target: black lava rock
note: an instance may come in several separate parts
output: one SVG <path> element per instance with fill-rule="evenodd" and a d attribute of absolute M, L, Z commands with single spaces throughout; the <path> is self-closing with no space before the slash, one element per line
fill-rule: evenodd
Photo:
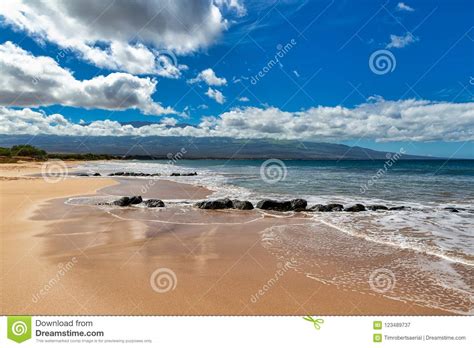
<path fill-rule="evenodd" d="M 322 212 L 341 211 L 344 209 L 343 205 L 339 204 L 331 204 L 325 205 L 321 204 L 317 204 L 308 209 L 312 211 Z"/>
<path fill-rule="evenodd" d="M 341 204 L 333 204 L 335 203 L 331 204 L 326 205 L 326 206 L 329 212 L 330 211 L 343 211 L 344 209 L 343 205 Z"/>
<path fill-rule="evenodd" d="M 327 212 L 329 211 L 326 205 L 321 204 L 317 204 L 309 208 L 309 210 L 319 212 Z"/>
<path fill-rule="evenodd" d="M 111 203 L 114 205 L 120 206 L 123 207 L 131 205 L 138 204 L 142 202 L 142 198 L 141 196 L 137 196 L 127 197 L 125 196 Z"/>
<path fill-rule="evenodd" d="M 349 212 L 357 212 L 364 211 L 366 210 L 364 205 L 360 204 L 356 204 L 352 206 L 345 209 L 344 210 L 344 211 Z"/>
<path fill-rule="evenodd" d="M 387 207 L 383 205 L 370 205 L 366 207 L 368 208 L 366 209 L 374 211 L 379 210 L 388 210 L 388 207 Z"/>
<path fill-rule="evenodd" d="M 139 204 L 143 201 L 141 196 L 134 196 L 130 197 L 129 205 L 130 204 L 132 205 Z"/>
<path fill-rule="evenodd" d="M 303 199 L 294 199 L 290 201 L 291 205 L 291 209 L 295 211 L 302 211 L 306 209 L 307 205 L 307 201 Z"/>
<path fill-rule="evenodd" d="M 111 203 L 115 205 L 124 207 L 125 206 L 129 206 L 130 204 L 130 198 L 125 196 Z"/>
<path fill-rule="evenodd" d="M 292 209 L 292 205 L 291 201 L 278 201 L 266 199 L 262 200 L 257 203 L 257 208 L 264 210 L 287 211 L 293 210 Z"/>
<path fill-rule="evenodd" d="M 254 209 L 254 207 L 252 203 L 248 201 L 233 200 L 232 202 L 233 206 L 234 209 L 245 210 L 250 210 Z"/>
<path fill-rule="evenodd" d="M 200 208 L 201 209 L 226 209 L 233 208 L 233 204 L 231 200 L 227 198 L 223 199 L 220 199 L 212 201 L 205 201 L 196 203 L 196 207 Z"/>
<path fill-rule="evenodd" d="M 150 199 L 143 202 L 147 207 L 152 208 L 160 207 L 164 207 L 165 205 L 163 201 L 158 199 Z"/>

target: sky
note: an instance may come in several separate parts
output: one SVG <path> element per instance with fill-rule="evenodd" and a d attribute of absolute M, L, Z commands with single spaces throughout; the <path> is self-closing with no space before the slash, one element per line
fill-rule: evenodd
<path fill-rule="evenodd" d="M 291 139 L 340 143 L 388 151 L 403 151 L 413 154 L 459 158 L 474 158 L 474 4 L 471 0 L 344 1 L 322 0 L 300 1 L 184 0 L 128 1 L 122 0 L 46 1 L 5 0 L 0 3 L 0 134 L 117 135 L 229 136 L 239 138 L 262 138 Z M 130 121 L 150 122 L 143 126 Z"/>

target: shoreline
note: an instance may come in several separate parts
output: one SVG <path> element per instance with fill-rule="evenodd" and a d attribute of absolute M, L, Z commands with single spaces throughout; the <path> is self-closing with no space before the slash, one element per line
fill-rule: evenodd
<path fill-rule="evenodd" d="M 265 216 L 259 218 L 259 212 L 211 212 L 189 210 L 184 213 L 180 207 L 171 207 L 154 211 L 154 221 L 144 221 L 143 217 L 150 213 L 129 209 L 118 210 L 118 219 L 109 212 L 86 206 L 67 207 L 64 203 L 66 197 L 92 195 L 104 193 L 126 195 L 137 188 L 137 183 L 126 183 L 109 177 L 91 178 L 68 178 L 54 186 L 54 191 L 41 178 L 31 179 L 16 176 L 15 185 L 11 185 L 12 180 L 2 181 L 2 200 L 9 200 L 20 192 L 35 191 L 34 199 L 22 204 L 23 208 L 2 222 L 2 272 L 3 314 L 115 314 L 148 315 L 168 314 L 187 315 L 197 314 L 206 315 L 283 315 L 317 313 L 328 315 L 372 314 L 383 315 L 456 315 L 451 312 L 390 299 L 376 294 L 360 293 L 351 289 L 342 290 L 337 286 L 312 279 L 292 269 L 285 271 L 283 277 L 253 304 L 252 297 L 262 289 L 286 263 L 262 245 L 261 234 L 269 228 L 306 221 L 299 215 L 292 218 Z M 182 194 L 184 199 L 203 199 L 213 191 L 160 178 L 149 195 L 161 198 Z M 150 285 L 152 273 L 161 268 L 172 269 L 177 278 L 176 288 L 166 293 L 157 293 Z M 79 262 L 43 297 L 33 304 L 31 297 L 57 273 L 58 264 L 65 264 L 73 257 Z M 329 228 L 319 227 L 323 235 L 332 233 Z M 6 217 L 5 208 L 6 204 L 2 204 L 2 215 Z M 161 224 L 157 218 L 171 221 Z M 7 270 L 12 267 L 19 271 L 14 273 Z M 28 211 L 34 215 L 24 215 Z"/>

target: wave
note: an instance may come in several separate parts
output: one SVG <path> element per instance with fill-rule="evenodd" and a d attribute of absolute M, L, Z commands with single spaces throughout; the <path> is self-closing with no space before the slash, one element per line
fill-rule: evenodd
<path fill-rule="evenodd" d="M 423 183 L 422 188 L 418 176 L 415 180 L 404 174 L 400 179 L 403 185 L 385 187 L 381 190 L 397 190 L 402 187 L 411 194 L 399 194 L 397 199 L 386 199 L 375 196 L 357 194 L 341 191 L 340 182 L 346 180 L 350 185 L 350 178 L 339 173 L 332 178 L 321 177 L 321 184 L 307 173 L 304 175 L 292 174 L 302 180 L 290 183 L 280 182 L 272 186 L 263 186 L 257 168 L 249 166 L 212 167 L 195 165 L 176 166 L 165 163 L 133 161 L 89 163 L 80 169 L 98 171 L 105 174 L 116 171 L 128 171 L 169 174 L 173 172 L 184 172 L 197 171 L 200 175 L 193 177 L 175 177 L 165 176 L 166 180 L 203 186 L 213 191 L 212 199 L 224 197 L 246 199 L 254 203 L 263 198 L 282 199 L 302 198 L 307 200 L 310 205 L 317 204 L 338 203 L 348 206 L 356 203 L 371 204 L 380 204 L 388 206 L 406 206 L 410 209 L 398 211 L 367 211 L 354 214 L 343 212 L 319 213 L 307 213 L 311 220 L 305 228 L 314 223 L 328 227 L 352 238 L 361 238 L 378 248 L 418 253 L 419 257 L 431 258 L 429 263 L 412 268 L 433 267 L 434 271 L 439 266 L 435 262 L 441 262 L 444 267 L 471 267 L 471 278 L 474 264 L 474 238 L 472 226 L 474 219 L 474 211 L 469 193 L 453 195 L 449 188 L 449 183 L 444 183 L 443 190 L 430 186 L 434 183 Z M 310 186 L 325 186 L 321 194 L 311 194 Z M 454 213 L 445 209 L 449 205 L 454 205 L 460 212 Z M 184 202 L 176 201 L 171 203 L 179 206 L 189 204 L 193 201 Z M 450 281 L 459 281 L 453 277 Z M 457 186 L 458 179 L 453 179 Z M 423 199 L 419 197 L 422 191 Z M 416 191 L 419 186 L 421 191 Z M 307 193 L 297 194 L 302 191 Z"/>
<path fill-rule="evenodd" d="M 354 236 L 363 237 L 369 240 L 428 253 L 455 262 L 460 262 L 472 265 L 474 261 L 474 238 L 472 230 L 472 221 L 474 221 L 474 212 L 471 201 L 459 199 L 450 201 L 449 205 L 453 204 L 460 210 L 457 214 L 444 209 L 448 204 L 443 202 L 414 200 L 416 194 L 408 199 L 384 199 L 357 194 L 343 194 L 335 192 L 325 192 L 321 194 L 303 194 L 297 196 L 307 200 L 310 206 L 316 204 L 338 203 L 348 206 L 356 203 L 371 204 L 379 204 L 389 206 L 405 206 L 410 208 L 402 211 L 372 211 L 350 214 L 342 212 L 324 213 L 313 213 L 315 218 Z M 262 185 L 258 169 L 247 164 L 237 166 L 233 164 L 212 167 L 199 165 L 200 161 L 193 162 L 192 165 L 174 165 L 164 161 L 106 161 L 102 162 L 87 162 L 78 169 L 93 172 L 98 171 L 106 175 L 111 172 L 128 171 L 163 174 L 165 179 L 177 182 L 203 186 L 212 191 L 211 199 L 227 197 L 250 200 L 253 204 L 264 198 L 283 199 L 294 199 L 298 181 L 290 184 L 282 182 L 266 187 Z M 301 186 L 308 186 L 313 180 L 309 180 L 308 167 L 302 168 L 306 175 L 299 175 L 296 169 L 291 169 L 293 176 L 301 179 Z M 165 176 L 175 172 L 193 172 L 198 171 L 198 176 L 183 177 L 179 176 Z M 413 191 L 416 185 L 410 186 L 405 175 L 402 181 Z M 337 182 L 343 180 L 339 174 L 333 179 Z M 139 180 L 149 180 L 149 178 L 133 177 Z"/>
<path fill-rule="evenodd" d="M 375 296 L 382 296 L 399 301 L 410 302 L 459 314 L 473 314 L 472 299 L 473 293 L 472 282 L 473 270 L 472 266 L 452 262 L 423 253 L 407 251 L 391 245 L 386 245 L 367 240 L 359 242 L 351 235 L 316 221 L 310 224 L 272 226 L 261 232 L 262 245 L 281 262 L 287 262 L 291 259 L 296 266 L 295 270 L 312 279 L 328 284 L 336 285 L 343 290 L 354 291 Z"/>

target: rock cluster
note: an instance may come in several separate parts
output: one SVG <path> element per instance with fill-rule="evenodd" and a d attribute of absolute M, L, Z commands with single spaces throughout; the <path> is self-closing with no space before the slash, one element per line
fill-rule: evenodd
<path fill-rule="evenodd" d="M 359 203 L 345 207 L 341 204 L 334 203 L 326 204 L 317 204 L 308 208 L 306 200 L 299 198 L 291 200 L 285 200 L 281 201 L 269 199 L 265 199 L 261 200 L 256 204 L 255 208 L 265 210 L 278 211 L 282 212 L 291 211 L 301 212 L 299 211 L 316 212 L 359 212 L 368 211 L 389 210 L 394 211 L 410 209 L 409 207 L 399 206 L 388 207 L 384 205 L 364 205 Z M 253 205 L 250 201 L 232 200 L 226 197 L 225 199 L 209 200 L 196 203 L 195 206 L 201 209 L 231 209 L 248 210 L 255 209 Z M 446 210 L 453 212 L 459 211 L 453 207 L 447 207 Z"/>
<path fill-rule="evenodd" d="M 137 172 L 139 173 L 133 172 L 116 172 L 114 173 L 110 173 L 109 176 L 137 176 L 141 177 L 156 176 L 161 176 L 161 174 L 159 173 L 152 173 L 154 174 L 147 173 Z"/>
<path fill-rule="evenodd" d="M 142 203 L 146 206 L 150 208 L 162 207 L 166 206 L 162 200 L 156 199 L 143 200 L 141 196 L 133 196 L 129 197 L 125 196 L 117 200 L 113 201 L 110 205 L 117 205 L 115 206 L 125 207 Z"/>
<path fill-rule="evenodd" d="M 122 176 L 141 177 L 160 176 L 163 174 L 159 173 L 155 173 L 149 174 L 151 173 L 133 172 L 117 172 L 108 174 L 110 176 Z M 171 173 L 170 176 L 195 176 L 199 174 L 196 172 L 191 172 L 189 173 Z"/>
<path fill-rule="evenodd" d="M 232 209 L 247 210 L 251 210 L 255 208 L 252 203 L 248 201 L 232 200 L 225 198 L 226 199 L 221 199 L 204 201 L 196 203 L 195 206 L 201 209 Z"/>
<path fill-rule="evenodd" d="M 343 205 L 339 204 L 329 204 L 325 205 L 321 204 L 317 204 L 313 206 L 308 209 L 312 211 L 322 212 L 341 211 L 344 209 Z"/>
<path fill-rule="evenodd" d="M 121 207 L 133 205 L 141 203 L 143 201 L 141 196 L 133 196 L 129 197 L 125 196 L 117 200 L 112 202 L 113 205 L 121 206 Z"/>
<path fill-rule="evenodd" d="M 77 173 L 76 176 L 86 176 L 84 177 L 93 176 L 101 176 L 101 174 L 97 172 L 96 172 L 92 174 L 88 173 Z"/>
<path fill-rule="evenodd" d="M 332 203 L 330 204 L 317 204 L 307 208 L 307 201 L 300 198 L 280 201 L 269 199 L 264 199 L 259 201 L 255 208 L 263 210 L 267 210 L 284 212 L 291 211 L 299 212 L 303 211 L 310 212 L 352 212 L 375 211 L 381 210 L 386 211 L 393 211 L 408 210 L 411 208 L 404 206 L 398 206 L 388 207 L 384 205 L 364 205 L 359 203 L 346 207 L 341 204 Z M 215 210 L 226 209 L 249 210 L 254 209 L 254 205 L 249 201 L 245 200 L 232 200 L 228 198 L 222 198 L 224 199 L 206 200 L 194 204 L 198 209 Z M 141 196 L 125 196 L 110 203 L 99 203 L 99 205 L 113 205 L 123 207 L 140 204 L 141 203 L 150 208 L 165 207 L 164 201 L 157 199 L 153 199 L 143 200 Z M 451 207 L 445 207 L 444 210 L 454 213 L 467 209 Z"/>
<path fill-rule="evenodd" d="M 144 203 L 147 207 L 152 208 L 160 207 L 164 207 L 165 205 L 163 201 L 158 199 L 151 199 L 144 201 Z"/>
<path fill-rule="evenodd" d="M 197 172 L 192 172 L 190 173 L 171 173 L 170 177 L 171 176 L 194 176 L 198 175 Z"/>
<path fill-rule="evenodd" d="M 257 208 L 264 210 L 287 211 L 304 211 L 307 206 L 307 201 L 303 199 L 296 199 L 285 201 L 279 201 L 267 199 L 257 202 Z"/>
<path fill-rule="evenodd" d="M 287 211 L 301 211 L 305 210 L 307 205 L 307 201 L 302 199 L 296 199 L 289 201 L 282 201 L 270 200 L 266 199 L 258 202 L 256 208 L 264 210 Z M 229 209 L 250 210 L 255 209 L 253 205 L 250 201 L 234 200 L 226 199 L 221 199 L 204 201 L 196 203 L 195 206 L 201 209 Z"/>

